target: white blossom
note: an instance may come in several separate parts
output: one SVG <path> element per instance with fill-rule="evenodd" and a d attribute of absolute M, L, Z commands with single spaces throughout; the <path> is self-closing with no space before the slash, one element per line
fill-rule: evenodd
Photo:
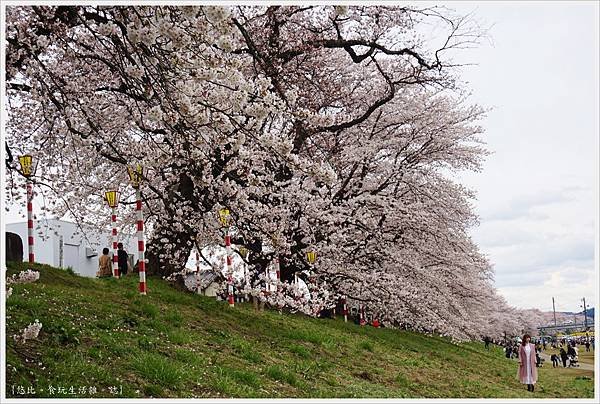
<path fill-rule="evenodd" d="M 40 272 L 29 269 L 25 271 L 20 271 L 19 274 L 15 274 L 8 278 L 7 279 L 7 284 L 21 284 L 32 283 L 40 279 Z"/>
<path fill-rule="evenodd" d="M 115 35 L 119 32 L 118 27 L 115 23 L 108 21 L 110 22 L 104 23 L 102 23 L 98 25 L 98 32 L 102 35 L 107 36 L 111 35 Z"/>
<path fill-rule="evenodd" d="M 512 310 L 493 288 L 491 265 L 467 234 L 478 221 L 472 207 L 473 192 L 445 173 L 457 170 L 480 170 L 486 154 L 481 123 L 485 110 L 460 97 L 464 86 L 451 66 L 452 48 L 438 48 L 434 42 L 415 40 L 423 26 L 447 33 L 450 45 L 456 43 L 455 17 L 432 13 L 423 16 L 405 8 L 368 6 L 357 8 L 322 6 L 290 13 L 283 8 L 240 19 L 240 9 L 216 6 L 185 8 L 166 6 L 103 8 L 89 5 L 79 21 L 65 33 L 58 8 L 48 5 L 49 19 L 43 20 L 29 7 L 15 6 L 7 10 L 7 81 L 28 83 L 32 92 L 8 90 L 6 137 L 16 151 L 34 152 L 39 163 L 39 181 L 52 187 L 35 187 L 49 203 L 43 215 L 69 216 L 110 231 L 110 211 L 100 196 L 110 187 L 130 190 L 125 164 L 140 163 L 147 174 L 142 185 L 146 215 L 149 260 L 162 275 L 181 272 L 191 251 L 190 239 L 207 246 L 223 246 L 223 230 L 216 213 L 224 204 L 231 210 L 237 235 L 263 241 L 262 262 L 272 260 L 277 252 L 291 271 L 311 271 L 316 283 L 301 287 L 262 276 L 262 285 L 237 279 L 240 288 L 276 307 L 286 307 L 312 315 L 335 304 L 343 294 L 354 307 L 363 304 L 386 325 L 448 335 L 461 340 L 531 323 L 529 315 Z M 418 55 L 376 51 L 364 62 L 355 64 L 343 45 L 332 49 L 331 34 L 337 27 L 350 40 L 375 41 L 380 48 L 390 47 L 389 38 Z M 97 40 L 94 26 L 105 35 L 115 27 L 96 23 L 98 16 L 110 21 L 127 21 L 127 41 Z M 119 232 L 133 232 L 135 220 L 130 204 L 121 203 L 117 209 Z M 9 175 L 4 195 L 17 201 L 24 197 L 24 178 Z M 35 63 L 23 62 L 21 56 L 30 52 L 26 44 L 42 46 L 48 54 Z M 318 252 L 317 263 L 309 266 L 304 255 L 310 249 Z M 40 26 L 51 32 L 45 39 L 36 35 Z M 235 17 L 247 36 L 241 35 L 230 17 Z M 276 34 L 270 18 L 283 22 Z M 266 281 L 278 289 L 264 294 Z M 123 156 L 124 164 L 106 156 Z M 331 18 L 332 12 L 352 18 Z M 268 38 L 279 38 L 275 47 Z M 129 190 L 122 198 L 133 198 Z M 388 83 L 396 83 L 392 93 Z"/>
<path fill-rule="evenodd" d="M 37 39 L 36 43 L 38 47 L 39 48 L 43 49 L 48 47 L 50 43 L 50 41 L 48 37 L 44 35 L 40 35 Z"/>
<path fill-rule="evenodd" d="M 35 339 L 38 337 L 40 330 L 41 332 L 42 325 L 37 318 L 34 323 L 30 323 L 22 332 L 23 333 L 19 336 L 15 336 L 15 340 L 19 341 L 23 343 L 30 339 Z"/>
<path fill-rule="evenodd" d="M 133 65 L 132 65 L 125 67 L 125 73 L 129 76 L 135 79 L 140 79 L 144 76 L 144 71 L 141 67 Z"/>
<path fill-rule="evenodd" d="M 160 106 L 154 106 L 149 110 L 147 114 L 147 118 L 151 121 L 156 122 L 158 122 L 162 120 L 164 115 Z"/>

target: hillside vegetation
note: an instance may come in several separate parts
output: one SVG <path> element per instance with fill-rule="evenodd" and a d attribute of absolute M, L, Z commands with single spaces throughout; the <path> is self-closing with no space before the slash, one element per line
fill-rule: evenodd
<path fill-rule="evenodd" d="M 488 351 L 478 342 L 455 345 L 446 339 L 398 330 L 362 327 L 340 320 L 316 319 L 273 311 L 255 312 L 250 304 L 240 304 L 233 309 L 214 299 L 181 292 L 159 279 L 149 278 L 149 295 L 141 297 L 137 292 L 137 276 L 133 275 L 122 279 L 86 279 L 49 266 L 8 263 L 8 275 L 31 267 L 41 272 L 40 280 L 31 284 L 13 286 L 13 294 L 7 301 L 7 396 L 14 397 L 303 397 L 526 397 L 532 396 L 516 379 L 516 362 L 504 358 L 500 348 L 494 346 Z M 546 366 L 540 370 L 540 380 L 533 397 L 593 397 L 593 372 L 574 369 L 556 369 Z M 11 337 L 38 318 L 44 325 L 37 339 L 21 343 Z M 50 394 L 49 386 L 60 389 Z"/>

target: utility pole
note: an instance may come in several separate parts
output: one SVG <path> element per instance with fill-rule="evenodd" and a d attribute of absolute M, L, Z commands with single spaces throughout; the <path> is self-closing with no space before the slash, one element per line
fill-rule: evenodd
<path fill-rule="evenodd" d="M 586 332 L 587 330 L 587 313 L 585 297 L 583 297 L 583 306 L 584 312 L 583 310 L 584 316 L 584 325 Z"/>
<path fill-rule="evenodd" d="M 555 328 L 557 326 L 556 317 L 555 304 L 554 297 L 552 297 L 553 307 L 554 323 Z"/>

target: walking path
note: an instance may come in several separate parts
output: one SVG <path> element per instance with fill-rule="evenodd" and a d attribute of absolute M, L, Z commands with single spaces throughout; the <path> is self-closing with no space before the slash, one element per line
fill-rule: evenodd
<path fill-rule="evenodd" d="M 579 362 L 580 367 L 579 365 L 578 369 L 594 371 L 594 365 L 592 364 Z M 544 365 L 549 366 L 547 365 L 552 366 L 552 362 L 549 355 L 546 354 L 542 352 L 540 355 L 545 361 Z M 562 365 L 562 361 L 559 361 L 560 365 L 561 367 Z"/>

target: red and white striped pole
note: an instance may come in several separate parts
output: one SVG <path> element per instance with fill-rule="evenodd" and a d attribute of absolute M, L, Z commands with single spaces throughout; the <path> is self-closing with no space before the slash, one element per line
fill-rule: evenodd
<path fill-rule="evenodd" d="M 359 323 L 362 327 L 363 326 L 366 324 L 364 313 L 364 308 L 363 304 L 360 304 L 359 309 Z"/>
<path fill-rule="evenodd" d="M 21 174 L 26 178 L 26 189 L 27 197 L 26 201 L 27 213 L 28 254 L 28 261 L 33 264 L 35 260 L 34 253 L 33 218 L 33 211 L 32 207 L 33 197 L 33 185 L 30 177 L 34 174 L 37 164 L 34 164 L 33 156 L 26 154 L 18 157 L 21 170 Z"/>
<path fill-rule="evenodd" d="M 230 307 L 234 307 L 234 297 L 233 286 L 234 288 L 233 274 L 232 257 L 231 242 L 229 233 L 230 217 L 230 213 L 228 209 L 224 208 L 219 210 L 219 219 L 225 230 L 226 264 L 227 262 L 227 280 L 228 298 L 228 302 Z"/>
<path fill-rule="evenodd" d="M 200 275 L 200 264 L 199 259 L 200 259 L 199 255 L 199 251 L 197 247 L 196 248 L 196 254 L 195 252 L 196 260 L 196 272 L 197 290 L 197 294 L 201 294 Z"/>
<path fill-rule="evenodd" d="M 279 257 L 277 256 L 274 261 L 275 273 L 276 271 L 277 290 L 279 293 L 280 289 L 280 266 Z"/>
<path fill-rule="evenodd" d="M 143 177 L 143 167 L 138 163 L 135 167 L 129 166 L 127 168 L 128 173 L 131 184 L 136 191 L 136 213 L 137 227 L 138 249 L 138 261 L 139 283 L 139 291 L 141 295 L 147 295 L 147 288 L 145 268 L 145 249 L 144 226 L 143 213 L 142 208 L 141 187 L 140 187 Z"/>
<path fill-rule="evenodd" d="M 33 186 L 31 182 L 28 177 L 26 185 L 27 189 L 27 214 L 28 222 L 27 220 L 28 232 L 28 256 L 29 263 L 34 263 L 35 259 L 34 256 L 34 252 L 33 215 L 32 203 L 33 199 Z"/>
<path fill-rule="evenodd" d="M 247 290 L 247 286 L 249 282 L 247 265 L 244 261 L 243 265 L 244 273 L 244 285 L 246 290 Z M 248 293 L 244 293 L 244 297 L 243 300 L 244 302 L 248 302 L 249 300 Z"/>
<path fill-rule="evenodd" d="M 229 227 L 227 226 L 225 230 L 226 234 L 225 235 L 226 257 L 227 262 L 228 286 L 228 302 L 230 307 L 234 307 L 233 281 L 232 257 L 231 252 L 231 244 L 229 232 Z"/>
<path fill-rule="evenodd" d="M 144 228 L 143 214 L 142 207 L 141 190 L 139 185 L 136 190 L 136 203 L 137 225 L 138 247 L 138 253 L 139 287 L 139 291 L 141 295 L 147 295 L 147 289 L 145 269 L 145 251 Z"/>
<path fill-rule="evenodd" d="M 105 192 L 105 198 L 111 210 L 112 239 L 113 245 L 113 276 L 118 279 L 119 278 L 118 259 L 117 233 L 116 222 L 116 209 L 118 205 L 119 193 L 113 190 Z"/>
<path fill-rule="evenodd" d="M 116 207 L 113 206 L 111 216 L 112 233 L 113 253 L 113 276 L 118 279 L 119 278 L 118 257 L 118 241 L 117 237 L 116 216 Z"/>

